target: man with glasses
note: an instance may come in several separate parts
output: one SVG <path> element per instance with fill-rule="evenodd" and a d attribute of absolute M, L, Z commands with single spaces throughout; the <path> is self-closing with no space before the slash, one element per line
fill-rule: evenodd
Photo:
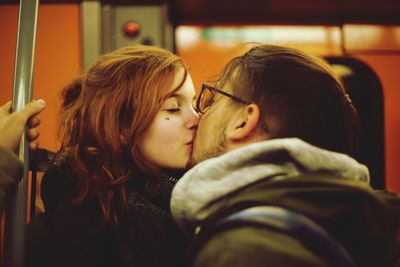
<path fill-rule="evenodd" d="M 196 135 L 191 163 L 194 167 L 186 173 L 176 185 L 172 194 L 171 207 L 174 218 L 183 231 L 195 238 L 191 251 L 191 266 L 206 266 L 297 266 L 391 266 L 400 252 L 395 245 L 400 222 L 400 200 L 393 195 L 375 192 L 369 185 L 369 173 L 366 167 L 350 157 L 354 153 L 358 132 L 358 116 L 341 82 L 326 63 L 320 59 L 293 49 L 269 45 L 260 45 L 235 58 L 226 66 L 222 76 L 215 85 L 203 85 L 197 104 L 197 111 L 202 114 Z"/>

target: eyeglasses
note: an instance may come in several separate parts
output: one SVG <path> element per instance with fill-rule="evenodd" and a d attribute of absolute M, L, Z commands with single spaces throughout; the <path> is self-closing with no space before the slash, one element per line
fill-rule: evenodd
<path fill-rule="evenodd" d="M 218 89 L 208 85 L 204 84 L 202 84 L 201 91 L 198 99 L 197 100 L 196 107 L 197 111 L 203 114 L 207 111 L 207 110 L 214 102 L 214 100 L 216 93 L 222 94 L 223 95 L 229 97 L 235 101 L 247 105 L 253 103 L 246 100 L 240 98 Z"/>

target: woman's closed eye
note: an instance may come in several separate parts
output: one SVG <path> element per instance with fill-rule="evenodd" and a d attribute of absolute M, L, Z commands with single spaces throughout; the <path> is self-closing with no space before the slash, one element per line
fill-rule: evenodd
<path fill-rule="evenodd" d="M 166 112 L 172 113 L 176 113 L 181 111 L 181 109 L 179 108 L 168 108 L 170 109 L 165 109 Z"/>

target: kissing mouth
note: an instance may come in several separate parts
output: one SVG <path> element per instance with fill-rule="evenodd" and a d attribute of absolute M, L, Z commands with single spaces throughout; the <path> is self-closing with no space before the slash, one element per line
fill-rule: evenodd
<path fill-rule="evenodd" d="M 192 146 L 194 142 L 194 140 L 192 140 L 188 142 L 187 141 L 186 145 L 191 145 Z"/>
<path fill-rule="evenodd" d="M 193 148 L 194 140 L 192 140 L 188 142 L 187 141 L 186 146 L 189 147 L 190 150 L 194 149 Z"/>

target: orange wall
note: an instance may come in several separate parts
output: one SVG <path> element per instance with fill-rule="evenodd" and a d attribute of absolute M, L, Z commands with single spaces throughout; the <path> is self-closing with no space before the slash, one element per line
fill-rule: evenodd
<path fill-rule="evenodd" d="M 399 103 L 400 99 L 400 77 L 399 73 L 400 67 L 400 55 L 366 55 L 361 54 L 353 56 L 365 62 L 376 72 L 380 79 L 383 87 L 384 100 L 385 138 L 385 154 L 386 176 L 386 187 L 391 190 L 400 193 L 400 111 Z"/>
<path fill-rule="evenodd" d="M 47 102 L 47 106 L 41 116 L 42 124 L 39 129 L 41 133 L 39 140 L 41 147 L 54 151 L 58 148 L 58 143 L 55 136 L 56 120 L 56 115 L 58 108 L 58 94 L 60 89 L 67 83 L 77 76 L 81 73 L 80 36 L 80 9 L 79 4 L 40 4 L 39 9 L 34 74 L 34 82 L 33 95 L 34 99 L 42 98 Z M 18 21 L 19 5 L 0 5 L 0 34 L 1 38 L 0 61 L 0 105 L 12 99 L 12 92 Z M 2 240 L 3 232 L 0 235 L 0 248 L 2 248 Z M 3 222 L 4 216 L 1 217 Z"/>
<path fill-rule="evenodd" d="M 41 133 L 39 140 L 41 147 L 54 151 L 58 148 L 58 143 L 55 136 L 56 120 L 56 115 L 58 108 L 57 101 L 59 90 L 67 83 L 77 76 L 81 73 L 80 36 L 80 9 L 79 4 L 40 4 L 39 9 L 34 74 L 34 79 L 33 98 L 36 99 L 42 98 L 47 102 L 47 106 L 41 116 L 42 124 L 39 129 Z M 0 5 L 0 34 L 2 43 L 0 51 L 0 105 L 12 99 L 12 92 L 18 21 L 19 5 Z M 2 232 L 0 235 L 0 255 L 2 259 L 2 242 L 4 221 L 4 216 L 2 216 Z M 40 191 L 37 191 L 37 200 Z"/>
<path fill-rule="evenodd" d="M 47 102 L 46 110 L 41 115 L 42 124 L 40 128 L 41 135 L 39 140 L 40 146 L 54 151 L 59 147 L 55 135 L 57 106 L 58 102 L 58 91 L 81 72 L 80 65 L 81 58 L 80 51 L 80 9 L 79 4 L 40 4 L 39 11 L 35 61 L 33 97 L 36 99 L 41 98 Z M 14 71 L 14 67 L 19 5 L 0 5 L 0 34 L 2 42 L 2 47 L 0 51 L 0 103 L 3 103 L 11 99 Z"/>

